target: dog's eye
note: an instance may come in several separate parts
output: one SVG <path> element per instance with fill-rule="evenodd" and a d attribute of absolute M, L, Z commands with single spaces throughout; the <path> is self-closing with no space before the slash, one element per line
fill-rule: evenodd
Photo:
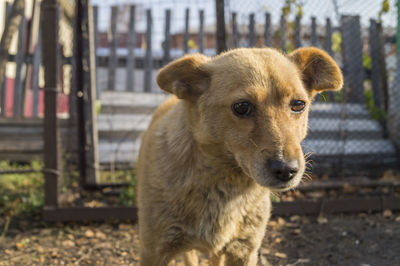
<path fill-rule="evenodd" d="M 304 111 L 306 105 L 304 101 L 298 100 L 294 100 L 290 103 L 291 109 L 292 111 L 298 113 L 302 112 L 303 111 Z"/>
<path fill-rule="evenodd" d="M 243 102 L 238 102 L 233 104 L 232 107 L 233 112 L 236 116 L 241 117 L 245 117 L 250 115 L 253 111 L 253 105 L 250 103 L 246 101 L 241 101 Z"/>

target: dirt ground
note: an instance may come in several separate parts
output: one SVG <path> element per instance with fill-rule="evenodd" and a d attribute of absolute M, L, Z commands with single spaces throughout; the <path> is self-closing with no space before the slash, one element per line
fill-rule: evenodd
<path fill-rule="evenodd" d="M 400 213 L 393 213 L 387 211 L 383 213 L 368 214 L 334 215 L 316 217 L 310 216 L 273 217 L 269 223 L 267 233 L 260 254 L 259 265 L 267 265 L 267 260 L 272 265 L 358 265 L 363 266 L 372 265 L 400 265 Z M 128 223 L 69 223 L 47 224 L 40 221 L 40 216 L 11 221 L 10 227 L 4 236 L 0 237 L 0 265 L 139 265 L 138 252 L 139 248 L 137 225 Z M 208 265 L 208 260 L 202 257 L 200 265 Z"/>

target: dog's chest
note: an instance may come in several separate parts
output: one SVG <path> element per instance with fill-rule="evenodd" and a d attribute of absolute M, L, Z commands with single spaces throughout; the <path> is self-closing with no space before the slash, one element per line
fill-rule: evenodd
<path fill-rule="evenodd" d="M 222 187 L 220 186 L 211 187 L 207 192 L 203 192 L 203 198 L 197 231 L 197 237 L 207 248 L 217 252 L 223 249 L 224 246 L 235 238 L 245 238 L 247 234 L 250 238 L 254 233 L 254 229 L 265 223 L 268 215 L 268 195 L 259 191 L 255 191 L 251 190 L 243 192 L 227 185 Z"/>

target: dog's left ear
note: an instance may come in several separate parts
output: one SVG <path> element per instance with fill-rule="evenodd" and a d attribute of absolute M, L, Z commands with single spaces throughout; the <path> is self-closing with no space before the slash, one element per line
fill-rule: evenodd
<path fill-rule="evenodd" d="M 167 92 L 174 94 L 179 98 L 194 102 L 209 86 L 210 75 L 203 67 L 204 64 L 210 60 L 210 58 L 201 54 L 191 54 L 183 57 L 168 64 L 159 71 L 157 78 L 157 82 L 160 88 Z"/>
<path fill-rule="evenodd" d="M 327 90 L 338 90 L 342 88 L 343 84 L 343 77 L 340 69 L 332 58 L 327 53 L 320 49 L 312 47 L 298 48 L 287 56 L 299 67 L 302 74 L 302 80 L 311 97 L 312 97 L 317 93 Z"/>

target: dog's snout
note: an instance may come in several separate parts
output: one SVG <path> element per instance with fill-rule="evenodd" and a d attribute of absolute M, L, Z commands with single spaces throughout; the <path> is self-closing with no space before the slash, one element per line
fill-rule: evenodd
<path fill-rule="evenodd" d="M 298 161 L 296 160 L 291 160 L 287 162 L 282 161 L 282 160 L 275 159 L 272 159 L 268 160 L 268 167 L 273 176 L 282 181 L 286 182 L 292 179 L 297 173 L 299 169 Z"/>

